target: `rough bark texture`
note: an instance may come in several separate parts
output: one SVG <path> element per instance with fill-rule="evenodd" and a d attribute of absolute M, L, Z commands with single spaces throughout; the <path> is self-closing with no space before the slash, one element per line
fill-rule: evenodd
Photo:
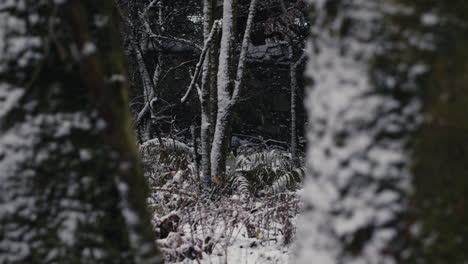
<path fill-rule="evenodd" d="M 11 9 L 0 16 L 5 23 L 0 26 L 0 41 L 4 44 L 0 60 L 0 122 L 0 245 L 0 263 L 161 263 L 146 209 L 147 188 L 139 163 L 127 102 L 127 91 L 118 28 L 115 23 L 115 13 L 111 1 L 102 2 L 70 0 L 66 1 L 38 1 L 18 0 L 14 1 L 0 1 L 0 6 Z M 94 24 L 96 17 L 106 17 L 105 23 Z"/>

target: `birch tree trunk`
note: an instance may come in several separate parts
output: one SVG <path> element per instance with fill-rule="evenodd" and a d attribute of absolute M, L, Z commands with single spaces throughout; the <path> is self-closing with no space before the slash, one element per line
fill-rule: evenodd
<path fill-rule="evenodd" d="M 233 54 L 232 49 L 234 38 L 234 27 L 233 23 L 234 19 L 234 12 L 236 8 L 236 4 L 234 0 L 225 0 L 223 6 L 223 15 L 222 34 L 220 48 L 219 63 L 217 75 L 217 97 L 218 107 L 215 131 L 213 137 L 211 153 L 211 171 L 212 177 L 215 182 L 219 181 L 223 175 L 224 171 L 223 166 L 223 147 L 225 143 L 225 136 L 231 113 L 231 97 L 230 90 L 232 81 L 231 77 L 232 69 L 231 63 Z"/>
<path fill-rule="evenodd" d="M 0 264 L 45 263 L 163 263 L 156 248 L 149 215 L 146 209 L 147 187 L 139 164 L 127 101 L 127 87 L 118 30 L 115 20 L 114 6 L 110 0 L 102 2 L 77 0 L 53 1 L 18 0 L 0 2 L 0 19 L 0 131 Z M 96 17 L 106 17 L 106 23 L 98 25 L 94 23 Z"/>
<path fill-rule="evenodd" d="M 214 45 L 212 45 L 206 56 L 203 66 L 202 73 L 201 96 L 201 126 L 200 130 L 201 144 L 201 158 L 202 156 L 201 164 L 202 178 L 206 187 L 211 186 L 211 168 L 210 161 L 211 139 L 211 128 L 213 120 L 211 115 L 212 85 L 214 85 L 211 81 L 212 72 L 215 66 L 213 65 L 215 62 L 213 55 Z M 204 42 L 207 43 L 214 21 L 214 15 L 213 11 L 215 3 L 215 0 L 203 0 L 204 25 L 203 30 L 204 38 Z"/>
<path fill-rule="evenodd" d="M 155 95 L 155 90 L 148 71 L 142 54 L 138 47 L 137 43 L 133 42 L 133 48 L 137 63 L 138 67 L 138 71 L 141 77 L 143 85 L 143 92 L 145 105 L 139 115 L 142 119 L 138 120 L 137 124 L 142 124 L 143 130 L 143 141 L 151 139 L 150 131 L 151 129 L 151 107 L 150 103 Z"/>
<path fill-rule="evenodd" d="M 223 178 L 225 170 L 225 153 L 222 153 L 226 146 L 226 135 L 234 106 L 238 101 L 244 77 L 244 72 L 247 56 L 248 47 L 250 43 L 250 37 L 253 21 L 256 11 L 257 0 L 252 0 L 250 4 L 249 11 L 238 63 L 236 72 L 234 72 L 232 63 L 234 54 L 235 30 L 234 26 L 235 16 L 235 11 L 237 7 L 237 1 L 233 0 L 225 0 L 223 7 L 223 17 L 222 34 L 220 48 L 219 62 L 217 77 L 217 108 L 216 125 L 213 137 L 211 153 L 211 174 L 214 181 L 218 181 Z"/>

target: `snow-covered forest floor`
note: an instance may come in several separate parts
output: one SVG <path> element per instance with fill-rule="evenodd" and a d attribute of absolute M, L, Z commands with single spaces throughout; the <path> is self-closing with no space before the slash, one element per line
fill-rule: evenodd
<path fill-rule="evenodd" d="M 287 153 L 277 149 L 261 150 L 247 147 L 228 161 L 228 172 L 223 184 L 215 183 L 208 192 L 203 190 L 192 155 L 193 149 L 180 141 L 169 139 L 162 139 L 163 145 L 156 139 L 139 146 L 142 152 L 146 175 L 150 184 L 149 206 L 153 213 L 153 225 L 159 238 L 157 242 L 167 262 L 176 263 L 288 263 L 290 248 L 295 235 L 295 223 L 300 208 L 299 189 L 304 169 L 294 167 Z"/>
<path fill-rule="evenodd" d="M 154 222 L 159 229 L 172 228 L 173 232 L 167 234 L 166 238 L 159 239 L 158 243 L 166 258 L 169 262 L 180 263 L 282 263 L 288 263 L 290 243 L 295 231 L 294 224 L 296 218 L 291 216 L 293 212 L 287 208 L 287 203 L 277 206 L 263 204 L 257 209 L 246 210 L 247 206 L 234 196 L 217 202 L 208 202 L 204 205 L 194 204 L 182 210 L 175 211 L 163 217 L 159 217 L 155 214 Z M 170 220 L 173 225 L 168 224 Z"/>

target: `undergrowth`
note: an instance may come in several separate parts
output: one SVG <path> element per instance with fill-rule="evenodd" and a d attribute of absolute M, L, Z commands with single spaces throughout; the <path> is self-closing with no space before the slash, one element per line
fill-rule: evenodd
<path fill-rule="evenodd" d="M 158 236 L 157 242 L 167 262 L 175 262 L 192 260 L 198 262 L 213 256 L 225 258 L 225 264 L 228 258 L 228 248 L 241 238 L 249 243 L 245 247 L 257 247 L 274 243 L 286 247 L 292 242 L 295 231 L 294 222 L 300 206 L 297 191 L 304 175 L 304 168 L 295 166 L 287 152 L 271 149 L 252 153 L 248 151 L 228 156 L 226 181 L 218 185 L 210 192 L 203 191 L 193 158 L 193 148 L 178 140 L 164 138 L 148 141 L 140 146 L 146 176 L 149 181 L 150 189 L 149 206 L 153 214 L 153 225 Z"/>

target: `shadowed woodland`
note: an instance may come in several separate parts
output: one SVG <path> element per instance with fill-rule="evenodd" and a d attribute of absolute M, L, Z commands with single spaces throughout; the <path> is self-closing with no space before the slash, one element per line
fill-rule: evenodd
<path fill-rule="evenodd" d="M 467 59 L 468 1 L 416 0 L 112 0 L 0 0 L 0 264 L 49 263 L 313 263 L 325 264 L 356 263 L 466 263 L 468 231 L 466 160 Z"/>

